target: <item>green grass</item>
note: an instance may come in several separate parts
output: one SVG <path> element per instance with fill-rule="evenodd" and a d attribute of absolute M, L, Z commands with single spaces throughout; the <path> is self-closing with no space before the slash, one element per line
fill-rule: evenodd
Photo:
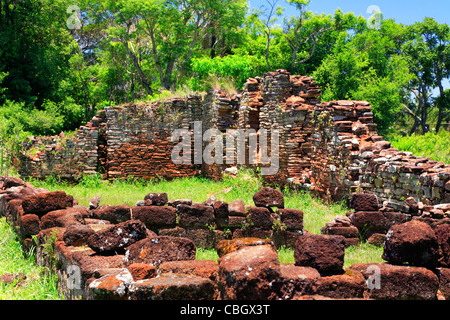
<path fill-rule="evenodd" d="M 59 299 L 57 291 L 56 281 L 56 277 L 51 275 L 45 274 L 43 268 L 36 265 L 33 255 L 24 255 L 22 248 L 16 235 L 11 226 L 7 223 L 5 218 L 0 218 L 0 275 L 6 273 L 22 273 L 26 275 L 26 280 L 10 284 L 5 284 L 0 281 L 0 300 L 50 300 Z"/>
<path fill-rule="evenodd" d="M 113 182 L 103 181 L 97 176 L 86 177 L 77 185 L 64 183 L 51 178 L 46 181 L 31 180 L 30 182 L 37 187 L 47 188 L 51 191 L 62 190 L 74 197 L 80 205 L 89 206 L 89 200 L 96 196 L 101 196 L 100 204 L 117 205 L 124 204 L 135 205 L 137 201 L 144 199 L 145 195 L 151 192 L 166 192 L 169 199 L 191 199 L 195 202 L 202 202 L 213 195 L 219 200 L 229 202 L 242 199 L 246 205 L 253 206 L 253 195 L 263 187 L 262 181 L 250 170 L 240 172 L 236 178 L 229 177 L 219 181 L 214 181 L 202 177 L 182 178 L 169 181 L 141 181 L 136 179 L 118 180 Z M 326 205 L 320 200 L 305 192 L 298 192 L 290 190 L 284 191 L 286 208 L 301 209 L 304 213 L 304 228 L 312 233 L 320 233 L 320 228 L 324 226 L 326 222 L 333 220 L 336 215 L 345 215 L 349 210 L 341 203 Z"/>
<path fill-rule="evenodd" d="M 397 135 L 388 138 L 394 148 L 396 148 L 402 151 L 410 151 L 416 156 L 429 157 L 433 160 L 442 161 L 447 164 L 450 164 L 450 132 L 442 130 L 437 134 L 431 131 L 424 135 L 415 135 L 403 137 L 404 136 Z"/>

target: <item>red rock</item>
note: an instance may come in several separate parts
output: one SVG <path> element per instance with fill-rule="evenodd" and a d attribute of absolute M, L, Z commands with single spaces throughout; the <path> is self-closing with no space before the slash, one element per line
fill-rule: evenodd
<path fill-rule="evenodd" d="M 240 300 L 266 300 L 272 293 L 272 286 L 274 282 L 280 275 L 280 265 L 278 259 L 278 255 L 271 245 L 259 245 L 255 246 L 247 246 L 227 254 L 219 258 L 219 285 L 223 299 Z"/>
<path fill-rule="evenodd" d="M 388 230 L 391 225 L 389 220 L 385 217 L 381 211 L 360 211 L 358 212 L 353 212 L 348 214 L 348 216 L 352 222 L 352 224 L 358 228 L 360 233 L 364 238 L 368 238 L 374 233 L 384 233 Z"/>
<path fill-rule="evenodd" d="M 179 220 L 179 224 L 181 227 L 192 228 L 206 228 L 207 224 L 212 225 L 214 222 L 215 217 L 214 216 L 214 211 L 211 206 L 194 203 L 190 206 L 185 205 L 181 204 L 177 207 L 178 216 Z"/>
<path fill-rule="evenodd" d="M 131 283 L 128 288 L 130 300 L 213 300 L 216 296 L 216 286 L 211 280 L 193 275 L 165 273 L 153 278 Z"/>
<path fill-rule="evenodd" d="M 177 200 L 172 200 L 168 201 L 168 205 L 174 207 L 178 206 L 179 204 L 192 205 L 192 200 L 190 199 L 175 199 Z"/>
<path fill-rule="evenodd" d="M 262 207 L 249 207 L 247 213 L 247 221 L 251 222 L 252 226 L 257 227 L 262 227 L 271 228 L 276 218 L 275 215 L 270 212 L 269 209 Z"/>
<path fill-rule="evenodd" d="M 399 266 L 382 263 L 377 263 L 373 264 L 367 263 L 359 263 L 351 266 L 350 269 L 358 271 L 362 273 L 366 279 L 368 298 L 383 300 L 417 300 L 419 299 L 432 300 L 436 299 L 437 293 L 439 286 L 439 279 L 432 271 L 422 267 Z"/>
<path fill-rule="evenodd" d="M 152 229 L 166 228 L 170 227 L 174 227 L 176 223 L 176 209 L 172 207 L 168 206 L 155 206 L 133 206 L 131 209 L 133 215 L 133 219 L 137 219 L 141 221 L 145 224 L 147 228 Z"/>
<path fill-rule="evenodd" d="M 152 205 L 158 206 L 162 206 L 167 204 L 168 202 L 168 198 L 167 193 L 148 193 L 144 198 L 144 200 L 150 200 L 152 201 Z"/>
<path fill-rule="evenodd" d="M 442 253 L 440 258 L 439 260 L 439 264 L 444 267 L 450 267 L 450 224 L 441 224 L 434 229 L 435 234 Z"/>
<path fill-rule="evenodd" d="M 438 269 L 439 283 L 439 290 L 446 300 L 450 300 L 450 268 L 440 268 Z"/>
<path fill-rule="evenodd" d="M 439 245 L 435 234 L 428 224 L 415 220 L 413 220 L 399 225 L 394 225 L 389 231 L 386 236 L 382 258 L 392 264 L 399 264 L 408 263 L 415 266 L 420 266 L 433 267 L 437 264 L 439 256 Z"/>
<path fill-rule="evenodd" d="M 228 205 L 229 216 L 240 216 L 244 217 L 246 216 L 246 212 L 244 202 L 241 200 L 237 200 L 228 204 L 230 205 Z"/>
<path fill-rule="evenodd" d="M 157 270 L 155 266 L 141 263 L 136 263 L 129 265 L 127 268 L 131 274 L 133 278 L 134 281 L 142 280 L 152 278 L 156 276 L 157 274 Z"/>
<path fill-rule="evenodd" d="M 15 177 L 6 177 L 3 181 L 3 188 L 6 189 L 13 188 L 11 187 L 24 186 L 25 184 L 25 183 L 22 179 Z"/>
<path fill-rule="evenodd" d="M 27 276 L 23 273 L 15 273 L 13 274 L 9 273 L 5 273 L 0 275 L 0 283 L 4 283 L 2 284 L 7 285 L 14 283 L 18 283 L 26 280 Z"/>
<path fill-rule="evenodd" d="M 446 182 L 444 186 L 445 191 L 450 192 L 450 180 Z"/>
<path fill-rule="evenodd" d="M 372 194 L 363 194 L 359 193 L 361 194 L 353 194 L 352 198 L 350 202 L 350 208 L 354 209 L 356 211 L 378 211 L 378 200 L 376 196 Z"/>
<path fill-rule="evenodd" d="M 302 210 L 292 209 L 279 209 L 278 208 L 277 213 L 280 217 L 282 223 L 287 229 L 292 230 L 299 230 L 303 229 L 303 212 Z"/>
<path fill-rule="evenodd" d="M 383 246 L 386 238 L 386 236 L 385 234 L 375 233 L 369 237 L 367 241 L 369 243 L 376 246 L 381 247 Z"/>
<path fill-rule="evenodd" d="M 70 256 L 71 263 L 80 267 L 81 274 L 84 279 L 88 279 L 94 277 L 94 274 L 97 269 L 114 268 L 125 268 L 124 255 L 100 255 L 96 254 L 92 249 L 86 249 L 88 250 L 77 251 L 73 251 Z"/>
<path fill-rule="evenodd" d="M 284 198 L 282 192 L 276 190 L 269 187 L 264 187 L 258 192 L 254 194 L 253 199 L 255 206 L 260 207 L 271 207 L 284 208 Z"/>
<path fill-rule="evenodd" d="M 317 282 L 317 289 L 316 294 L 332 298 L 339 299 L 363 298 L 365 293 L 366 285 L 365 279 L 361 272 L 351 269 L 347 269 L 344 274 L 334 275 L 321 277 Z"/>
<path fill-rule="evenodd" d="M 188 260 L 186 261 L 172 261 L 164 262 L 160 265 L 158 269 L 160 273 L 168 273 L 187 274 L 209 279 L 213 281 L 216 281 L 218 277 L 219 264 L 217 262 L 210 260 Z"/>
<path fill-rule="evenodd" d="M 133 278 L 130 272 L 126 269 L 122 269 L 121 271 L 113 274 L 107 275 L 98 279 L 96 279 L 89 284 L 89 291 L 88 295 L 93 299 L 110 300 L 121 300 L 127 298 L 127 290 L 128 286 L 133 282 Z"/>
<path fill-rule="evenodd" d="M 238 238 L 230 240 L 223 240 L 218 243 L 216 247 L 217 252 L 220 258 L 221 257 L 232 252 L 248 246 L 271 245 L 275 251 L 276 250 L 273 243 L 270 239 L 264 239 L 248 237 L 246 238 Z"/>
<path fill-rule="evenodd" d="M 295 264 L 297 266 L 303 266 L 316 268 L 320 272 L 337 272 L 342 271 L 344 260 L 345 248 L 344 246 L 345 238 L 341 236 L 329 235 L 306 234 L 308 235 L 299 236 L 295 246 L 294 252 Z"/>
<path fill-rule="evenodd" d="M 192 240 L 185 238 L 165 236 L 157 236 L 159 237 L 147 238 L 139 241 L 129 246 L 126 253 L 126 261 L 127 265 L 134 263 L 142 263 L 151 264 L 157 267 L 163 262 L 167 261 L 190 260 L 194 260 L 196 255 L 196 249 Z"/>
<path fill-rule="evenodd" d="M 104 253 L 119 252 L 130 245 L 147 237 L 146 226 L 139 220 L 129 220 L 98 231 L 91 235 L 88 239 L 88 246 L 98 253 Z"/>
<path fill-rule="evenodd" d="M 63 239 L 67 246 L 79 246 L 86 245 L 88 239 L 91 235 L 95 233 L 95 232 L 92 228 L 87 225 L 72 225 L 67 227 L 63 235 Z"/>
<path fill-rule="evenodd" d="M 293 264 L 280 264 L 280 275 L 273 283 L 273 292 L 270 297 L 271 300 L 291 300 L 293 297 L 303 295 L 313 295 L 317 290 L 317 283 L 320 278 L 320 274 L 315 268 L 296 266 Z"/>
<path fill-rule="evenodd" d="M 110 221 L 112 223 L 117 223 L 124 222 L 131 219 L 130 206 L 126 205 L 117 205 L 115 206 L 103 205 L 91 211 L 90 216 L 92 218 Z"/>
<path fill-rule="evenodd" d="M 71 225 L 80 224 L 85 224 L 83 217 L 78 208 L 68 207 L 70 208 L 51 211 L 42 216 L 40 220 L 40 229 L 46 229 L 56 227 L 67 227 Z"/>
<path fill-rule="evenodd" d="M 55 192 L 42 193 L 25 197 L 23 200 L 22 205 L 25 214 L 30 213 L 35 214 L 41 217 L 42 216 L 49 212 L 62 209 L 73 206 L 73 197 L 69 195 L 62 191 L 53 191 Z"/>
<path fill-rule="evenodd" d="M 218 227 L 220 227 L 227 226 L 229 217 L 228 206 L 229 206 L 227 202 L 221 201 L 215 201 L 213 205 L 215 220 L 216 223 Z"/>
<path fill-rule="evenodd" d="M 36 235 L 39 233 L 40 229 L 40 221 L 38 216 L 33 214 L 26 214 L 28 215 L 23 215 L 21 218 L 21 224 L 26 234 L 30 236 L 32 235 Z"/>

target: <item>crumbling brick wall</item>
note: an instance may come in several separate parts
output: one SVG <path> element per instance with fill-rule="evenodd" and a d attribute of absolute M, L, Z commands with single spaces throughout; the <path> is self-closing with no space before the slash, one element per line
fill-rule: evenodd
<path fill-rule="evenodd" d="M 209 129 L 216 129 L 222 134 L 223 142 L 235 129 L 247 130 L 246 139 L 225 146 L 236 152 L 244 143 L 245 160 L 241 165 L 257 169 L 271 166 L 262 160 L 262 151 L 266 151 L 268 156 L 273 155 L 278 161 L 278 170 L 272 174 L 264 176 L 265 183 L 311 190 L 326 199 L 337 200 L 357 192 L 369 192 L 377 195 L 395 209 L 404 210 L 403 200 L 411 196 L 427 204 L 450 202 L 450 165 L 396 150 L 377 133 L 370 104 L 365 101 L 333 101 L 320 103 L 320 90 L 311 77 L 291 75 L 286 70 L 278 70 L 247 80 L 241 93 L 229 96 L 223 91 L 212 91 L 203 97 L 195 95 L 144 104 L 131 104 L 118 107 L 108 107 L 101 111 L 85 126 L 81 126 L 76 137 L 63 143 L 48 142 L 55 138 L 36 138 L 32 145 L 37 152 L 24 154 L 20 172 L 23 177 L 30 176 L 41 179 L 51 174 L 75 181 L 85 174 L 100 172 L 105 179 L 123 179 L 131 176 L 147 179 L 161 177 L 168 179 L 199 174 L 216 179 L 220 178 L 227 167 L 238 166 L 236 157 L 226 155 L 221 163 L 206 164 L 194 161 L 199 152 L 203 153 L 207 144 L 200 136 L 201 151 L 196 147 L 194 131 L 195 123 L 201 123 L 202 133 Z M 170 155 L 177 142 L 170 141 L 174 129 L 187 129 L 191 136 L 191 164 L 174 164 Z M 279 133 L 278 150 L 271 150 L 271 140 L 275 131 Z M 266 148 L 260 148 L 261 136 L 265 129 L 269 134 Z M 248 147 L 251 139 L 256 139 L 258 146 L 256 156 Z M 250 161 L 252 154 L 256 162 Z"/>

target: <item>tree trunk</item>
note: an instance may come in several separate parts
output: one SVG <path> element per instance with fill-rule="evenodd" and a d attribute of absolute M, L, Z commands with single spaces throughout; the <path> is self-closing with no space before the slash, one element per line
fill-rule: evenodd
<path fill-rule="evenodd" d="M 444 116 L 443 107 L 445 107 L 441 105 L 442 103 L 443 102 L 438 99 L 438 118 L 435 130 L 436 130 L 436 133 L 439 133 L 440 127 L 441 127 Z M 443 99 L 444 91 L 442 84 L 442 80 L 440 79 L 438 79 L 438 83 L 440 95 Z"/>
<path fill-rule="evenodd" d="M 136 69 L 138 74 L 138 78 L 141 84 L 142 84 L 148 95 L 153 95 L 153 92 L 150 86 L 150 82 L 145 75 L 142 70 L 139 64 L 139 62 L 136 56 L 129 47 L 128 41 L 121 39 L 121 41 L 125 48 L 128 54 L 131 58 Z"/>

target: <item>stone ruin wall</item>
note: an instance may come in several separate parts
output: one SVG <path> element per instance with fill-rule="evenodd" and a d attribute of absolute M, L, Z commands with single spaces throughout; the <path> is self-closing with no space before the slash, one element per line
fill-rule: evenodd
<path fill-rule="evenodd" d="M 396 150 L 377 133 L 370 104 L 365 101 L 333 101 L 321 103 L 319 89 L 311 77 L 294 76 L 283 70 L 277 70 L 248 80 L 242 92 L 229 97 L 224 91 L 213 91 L 202 97 L 193 95 L 186 98 L 174 98 L 147 104 L 108 107 L 101 111 L 85 126 L 80 127 L 75 138 L 59 142 L 57 137 L 43 138 L 33 138 L 30 148 L 38 151 L 25 153 L 20 170 L 21 177 L 31 176 L 40 179 L 53 174 L 69 180 L 77 180 L 84 174 L 100 172 L 105 179 L 122 179 L 131 176 L 147 179 L 160 177 L 168 179 L 200 174 L 216 179 L 221 177 L 225 169 L 234 165 L 181 164 L 176 166 L 171 160 L 171 151 L 177 143 L 169 141 L 173 130 L 183 128 L 193 132 L 194 121 L 201 121 L 203 131 L 214 127 L 225 135 L 227 129 L 254 129 L 258 136 L 260 129 L 276 130 L 280 131 L 279 158 L 279 170 L 277 174 L 264 177 L 266 183 L 310 190 L 326 199 L 338 200 L 357 192 L 374 193 L 382 202 L 396 210 L 409 212 L 404 200 L 412 196 L 426 205 L 450 203 L 450 165 Z M 245 164 L 253 168 L 265 166 L 260 162 L 256 165 Z"/>

